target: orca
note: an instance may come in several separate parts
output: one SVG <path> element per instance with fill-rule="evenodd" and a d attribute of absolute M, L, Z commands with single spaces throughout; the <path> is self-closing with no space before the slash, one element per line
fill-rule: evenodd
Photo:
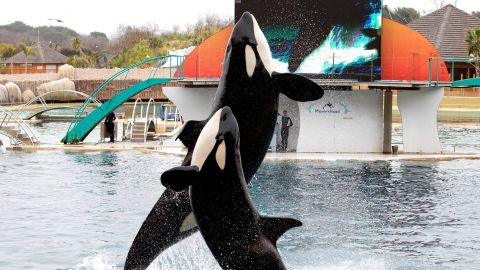
<path fill-rule="evenodd" d="M 300 75 L 276 72 L 270 49 L 266 39 L 253 15 L 247 12 L 238 20 L 233 30 L 226 50 L 222 73 L 219 84 L 211 109 L 210 117 L 203 121 L 189 121 L 185 123 L 178 137 L 187 148 L 187 154 L 182 164 L 184 166 L 190 165 L 193 151 L 197 139 L 205 124 L 217 111 L 225 106 L 229 106 L 235 115 L 238 123 L 241 139 L 240 150 L 244 175 L 246 182 L 250 181 L 264 159 L 271 141 L 275 127 L 278 109 L 279 94 L 282 93 L 291 99 L 302 102 L 320 99 L 324 94 L 323 88 L 312 81 Z M 125 270 L 138 269 L 146 269 L 155 258 L 165 249 L 197 231 L 190 204 L 188 191 L 175 192 L 171 189 L 167 188 L 154 206 L 143 223 L 132 244 L 126 259 Z"/>
<path fill-rule="evenodd" d="M 241 159 L 239 129 L 236 119 L 229 107 L 225 107 L 216 112 L 210 119 L 203 129 L 194 148 L 190 166 L 183 166 L 170 169 L 162 174 L 161 181 L 163 185 L 175 191 L 189 190 L 191 207 L 200 232 L 216 260 L 223 269 L 286 269 L 276 246 L 277 239 L 288 229 L 303 225 L 300 221 L 290 218 L 263 217 L 257 212 L 247 190 L 247 184 L 244 177 Z"/>

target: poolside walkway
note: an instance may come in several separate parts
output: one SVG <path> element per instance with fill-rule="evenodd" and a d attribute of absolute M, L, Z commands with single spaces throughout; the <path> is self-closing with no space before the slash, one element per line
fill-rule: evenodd
<path fill-rule="evenodd" d="M 420 154 L 400 153 L 396 155 L 385 155 L 377 153 L 302 153 L 289 152 L 287 153 L 274 152 L 269 152 L 265 159 L 273 161 L 313 161 L 320 162 L 343 161 L 362 161 L 366 162 L 385 161 L 446 161 L 460 159 L 465 159 L 480 160 L 480 153 L 454 153 L 432 154 Z M 162 144 L 158 141 L 151 141 L 144 143 L 121 142 L 111 143 L 84 143 L 76 145 L 65 145 L 61 144 L 26 146 L 15 146 L 6 148 L 9 151 L 23 151 L 28 152 L 32 151 L 51 150 L 76 151 L 85 152 L 108 151 L 137 151 L 147 153 L 155 153 L 167 155 L 183 156 L 187 153 L 185 148 L 174 144 Z"/>

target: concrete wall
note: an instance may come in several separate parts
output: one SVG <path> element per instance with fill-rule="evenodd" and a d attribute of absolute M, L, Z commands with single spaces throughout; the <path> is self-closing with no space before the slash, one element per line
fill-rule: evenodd
<path fill-rule="evenodd" d="M 301 122 L 297 147 L 297 152 L 336 152 L 341 153 L 349 152 L 372 153 L 378 153 L 382 152 L 383 142 L 383 95 L 381 90 L 369 90 L 367 91 L 325 91 L 325 95 L 321 100 L 313 102 L 299 103 L 299 108 L 300 120 L 295 120 Z"/>
<path fill-rule="evenodd" d="M 383 145 L 383 91 L 370 91 L 326 91 L 323 99 L 314 102 L 300 103 L 293 101 L 281 94 L 279 102 L 279 113 L 286 109 L 293 122 L 294 126 L 290 129 L 288 151 L 296 150 L 300 152 L 372 152 L 381 153 Z M 194 88 L 164 87 L 164 93 L 177 107 L 185 120 L 204 120 L 210 112 L 210 105 L 213 99 L 216 89 L 212 88 Z M 280 144 L 280 135 L 278 131 L 277 136 L 277 143 Z"/>

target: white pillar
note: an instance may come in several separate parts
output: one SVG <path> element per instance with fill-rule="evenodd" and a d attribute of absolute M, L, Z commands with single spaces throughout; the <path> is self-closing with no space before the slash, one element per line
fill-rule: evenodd
<path fill-rule="evenodd" d="M 437 124 L 437 114 L 439 106 L 444 94 L 444 87 L 427 87 L 416 91 L 398 91 L 398 107 L 402 116 L 404 152 L 413 153 L 439 153 L 442 151 L 438 135 Z"/>
<path fill-rule="evenodd" d="M 195 120 L 205 120 L 209 116 L 212 103 L 216 92 L 216 88 L 194 88 L 172 87 L 163 87 L 162 89 L 165 96 L 177 106 L 179 112 L 182 116 L 184 121 Z"/>
<path fill-rule="evenodd" d="M 391 154 L 392 152 L 392 91 L 389 89 L 384 92 L 384 132 L 383 153 L 386 154 Z"/>

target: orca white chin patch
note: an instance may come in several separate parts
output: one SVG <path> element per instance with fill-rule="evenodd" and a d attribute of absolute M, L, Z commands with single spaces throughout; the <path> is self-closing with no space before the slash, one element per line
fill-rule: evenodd
<path fill-rule="evenodd" d="M 190 230 L 196 227 L 197 225 L 196 220 L 192 211 L 184 220 L 182 223 L 181 228 L 180 226 L 179 232 L 185 232 Z"/>
<path fill-rule="evenodd" d="M 254 30 L 255 38 L 257 42 L 257 50 L 261 59 L 262 63 L 263 63 L 265 68 L 271 76 L 274 70 L 275 66 L 275 65 L 268 42 L 265 36 L 261 30 L 254 16 L 252 16 L 254 26 Z"/>
<path fill-rule="evenodd" d="M 204 127 L 197 140 L 197 142 L 193 151 L 191 163 L 192 166 L 197 166 L 201 170 L 207 158 L 212 151 L 215 146 L 216 141 L 216 136 L 218 132 L 219 128 L 222 109 L 219 109 L 211 118 Z"/>
<path fill-rule="evenodd" d="M 225 141 L 222 141 L 218 147 L 217 150 L 215 157 L 216 157 L 216 161 L 220 169 L 223 170 L 225 169 L 226 157 L 226 148 Z"/>
<path fill-rule="evenodd" d="M 256 66 L 256 57 L 253 49 L 250 45 L 246 45 L 245 50 L 245 55 L 246 67 L 247 73 L 249 77 L 252 77 Z"/>

